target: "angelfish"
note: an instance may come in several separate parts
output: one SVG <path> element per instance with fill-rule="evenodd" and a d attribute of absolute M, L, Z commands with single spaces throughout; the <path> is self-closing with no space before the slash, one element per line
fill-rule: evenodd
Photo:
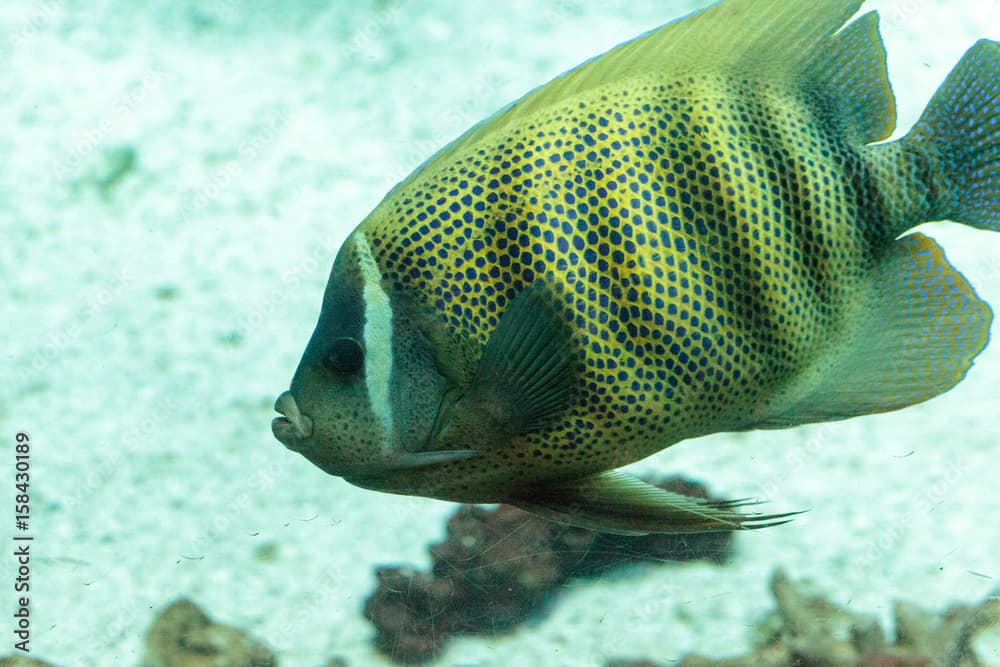
<path fill-rule="evenodd" d="M 992 312 L 931 238 L 908 230 L 925 221 L 948 219 L 986 230 L 1000 230 L 1000 44 L 983 39 L 964 54 L 908 135 L 888 143 L 896 115 L 875 11 L 854 18 L 861 0 L 726 0 L 617 47 L 536 89 L 446 146 L 395 188 L 347 238 L 333 265 L 318 322 L 290 386 L 276 401 L 275 438 L 328 473 L 365 488 L 466 502 L 506 502 L 563 522 L 616 532 L 693 532 L 773 525 L 789 515 L 748 512 L 741 501 L 710 503 L 668 493 L 615 470 L 685 439 L 716 432 L 780 428 L 899 409 L 941 394 L 961 380 L 987 342 Z"/>

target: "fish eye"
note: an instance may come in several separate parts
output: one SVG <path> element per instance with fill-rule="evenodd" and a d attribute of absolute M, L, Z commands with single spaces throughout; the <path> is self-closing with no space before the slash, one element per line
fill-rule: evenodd
<path fill-rule="evenodd" d="M 348 337 L 342 337 L 334 340 L 324 361 L 328 368 L 337 373 L 354 373 L 361 369 L 364 363 L 364 349 L 358 340 Z"/>

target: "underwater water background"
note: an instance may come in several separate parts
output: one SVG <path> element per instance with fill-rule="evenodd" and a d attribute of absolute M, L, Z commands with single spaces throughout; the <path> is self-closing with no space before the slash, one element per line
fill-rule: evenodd
<path fill-rule="evenodd" d="M 341 241 L 392 186 L 453 137 L 531 88 L 618 43 L 708 3 L 608 0 L 478 2 L 398 0 L 343 2 L 44 1 L 0 4 L 2 118 L 0 188 L 3 349 L 0 409 L 4 520 L 13 525 L 14 433 L 31 434 L 32 655 L 59 665 L 139 665 L 144 634 L 160 608 L 187 595 L 216 619 L 247 630 L 273 648 L 286 667 L 314 667 L 337 655 L 354 665 L 393 664 L 371 649 L 372 628 L 360 610 L 374 586 L 374 566 L 395 563 L 428 567 L 427 544 L 440 539 L 453 503 L 367 492 L 325 474 L 275 441 L 269 430 L 274 397 L 286 387 L 314 323 L 332 260 Z M 682 443 L 631 467 L 635 472 L 680 473 L 703 481 L 719 496 L 769 498 L 768 511 L 811 510 L 788 525 L 736 536 L 733 556 L 725 566 L 702 561 L 633 567 L 610 576 L 568 584 L 541 617 L 506 634 L 453 639 L 435 665 L 602 665 L 609 658 L 634 656 L 672 662 L 691 652 L 723 657 L 748 650 L 751 626 L 774 605 L 767 584 L 776 566 L 795 578 L 810 578 L 835 601 L 889 621 L 892 601 L 905 598 L 934 610 L 954 602 L 975 604 L 1000 586 L 997 479 L 1000 472 L 1000 347 L 985 350 L 961 385 L 939 398 L 895 413 L 779 431 L 718 435 Z M 939 83 L 976 38 L 1000 39 L 1000 0 L 885 0 L 864 6 L 879 9 L 902 133 L 914 122 Z M 923 226 L 988 303 L 1000 308 L 1000 236 L 947 223 Z M 0 655 L 11 653 L 16 562 L 4 555 Z"/>

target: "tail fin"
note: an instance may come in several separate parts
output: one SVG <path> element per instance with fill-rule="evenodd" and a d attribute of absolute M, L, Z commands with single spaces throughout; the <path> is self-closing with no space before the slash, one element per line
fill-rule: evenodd
<path fill-rule="evenodd" d="M 969 49 L 938 90 L 907 139 L 926 143 L 940 158 L 943 169 L 943 189 L 937 193 L 936 211 L 941 219 L 949 219 L 983 229 L 1000 231 L 1000 43 L 983 39 Z"/>

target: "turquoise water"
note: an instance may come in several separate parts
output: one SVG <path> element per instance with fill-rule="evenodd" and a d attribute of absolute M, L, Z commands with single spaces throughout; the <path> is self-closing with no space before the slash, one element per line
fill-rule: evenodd
<path fill-rule="evenodd" d="M 138 665 L 154 615 L 179 596 L 190 597 L 214 619 L 244 629 L 274 649 L 282 666 L 310 667 L 342 655 L 352 666 L 393 664 L 371 648 L 372 627 L 361 615 L 378 564 L 430 565 L 427 544 L 441 540 L 451 503 L 366 492 L 326 475 L 276 442 L 268 430 L 274 397 L 285 388 L 311 331 L 334 254 L 345 236 L 391 187 L 445 142 L 531 88 L 615 44 L 686 13 L 700 3 L 647 1 L 463 3 L 382 0 L 351 3 L 109 2 L 27 2 L 0 6 L 2 155 L 0 262 L 8 285 L 0 309 L 5 328 L 0 413 L 4 477 L 14 484 L 14 433 L 31 434 L 31 529 L 31 596 L 31 655 L 58 665 Z M 448 641 L 439 665 L 601 665 L 615 657 L 647 657 L 668 665 L 692 652 L 721 657 L 749 651 L 753 626 L 774 605 L 767 583 L 778 566 L 794 579 L 809 578 L 836 602 L 890 623 L 893 600 L 905 599 L 933 609 L 978 602 L 998 588 L 1000 542 L 993 485 L 998 473 L 1000 352 L 988 347 L 963 383 L 944 396 L 897 413 L 782 431 L 719 435 L 685 443 L 633 466 L 639 473 L 684 473 L 726 497 L 763 496 L 774 511 L 811 510 L 786 526 L 737 536 L 728 564 L 697 561 L 628 567 L 601 578 L 566 582 L 538 617 L 510 631 Z M 933 91 L 968 46 L 981 36 L 1000 40 L 1000 3 L 992 0 L 949 2 L 878 2 L 902 131 L 914 122 Z M 941 222 L 926 227 L 985 300 L 1000 305 L 1000 237 Z M 14 629 L 16 560 L 5 558 L 2 585 L 6 624 Z"/>

